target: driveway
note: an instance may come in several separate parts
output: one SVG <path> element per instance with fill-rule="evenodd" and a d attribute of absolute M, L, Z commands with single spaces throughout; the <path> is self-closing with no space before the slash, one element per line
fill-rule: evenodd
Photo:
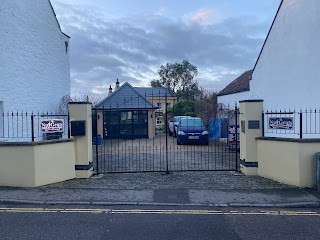
<path fill-rule="evenodd" d="M 103 145 L 93 146 L 93 157 L 95 170 L 99 169 L 99 173 L 116 172 L 142 172 L 181 171 L 223 171 L 236 170 L 239 163 L 239 155 L 233 148 L 229 148 L 225 142 L 210 140 L 208 146 L 202 145 L 177 145 L 176 138 L 162 133 L 158 133 L 155 139 L 143 139 L 121 140 L 116 139 L 103 141 Z"/>

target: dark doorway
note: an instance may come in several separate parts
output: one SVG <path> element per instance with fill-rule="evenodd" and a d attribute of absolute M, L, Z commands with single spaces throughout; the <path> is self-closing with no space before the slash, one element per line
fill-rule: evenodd
<path fill-rule="evenodd" d="M 126 110 L 122 111 L 103 111 L 104 139 L 131 139 L 148 138 L 148 111 L 144 110 Z"/>

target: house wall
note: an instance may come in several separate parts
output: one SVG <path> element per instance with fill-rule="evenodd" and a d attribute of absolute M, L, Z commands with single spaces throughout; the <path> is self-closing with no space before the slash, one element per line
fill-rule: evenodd
<path fill-rule="evenodd" d="M 156 104 L 161 103 L 162 108 L 161 109 L 157 109 L 153 119 L 150 120 L 154 122 L 154 128 L 157 129 L 163 129 L 165 126 L 165 121 L 164 117 L 166 104 L 167 103 L 171 104 L 167 107 L 172 107 L 176 102 L 177 101 L 176 97 L 167 97 L 167 99 L 164 97 L 158 97 L 154 96 L 156 97 L 147 97 L 147 101 L 148 100 L 155 106 L 159 106 Z M 157 120 L 158 116 L 162 121 L 162 123 L 161 124 L 157 124 Z M 149 137 L 150 139 L 150 136 Z"/>
<path fill-rule="evenodd" d="M 320 59 L 320 47 L 319 43 L 320 35 L 320 30 L 319 26 L 320 18 L 320 0 L 314 0 L 303 1 L 299 0 L 284 0 L 283 4 L 276 20 L 254 71 L 250 87 L 253 96 L 264 100 L 264 107 L 268 109 L 287 108 L 285 109 L 294 108 L 298 109 L 302 108 L 319 107 L 320 72 L 318 67 Z"/>
<path fill-rule="evenodd" d="M 217 99 L 219 104 L 222 104 L 226 106 L 235 106 L 235 104 L 239 105 L 239 101 L 248 100 L 250 99 L 251 95 L 250 91 L 245 91 L 247 92 L 244 92 L 232 94 L 222 96 L 218 96 L 218 98 Z"/>
<path fill-rule="evenodd" d="M 162 107 L 163 108 L 155 111 L 158 111 L 164 113 L 165 113 L 165 107 L 166 102 L 170 104 L 169 108 L 170 107 L 172 107 L 176 101 L 176 97 L 167 97 L 167 99 L 164 97 L 159 97 L 153 96 L 155 97 L 147 97 L 147 101 L 148 100 L 155 106 L 157 106 L 157 103 L 161 103 Z"/>
<path fill-rule="evenodd" d="M 4 111 L 10 111 L 14 110 L 25 111 L 46 111 L 56 110 L 58 103 L 63 96 L 70 95 L 70 81 L 69 50 L 67 53 L 65 42 L 69 41 L 68 37 L 61 32 L 58 24 L 48 0 L 33 0 L 23 1 L 1 0 L 0 11 L 0 17 L 1 21 L 0 28 L 0 72 L 1 76 L 0 81 L 1 90 L 0 95 L 0 101 L 3 101 L 3 105 Z"/>

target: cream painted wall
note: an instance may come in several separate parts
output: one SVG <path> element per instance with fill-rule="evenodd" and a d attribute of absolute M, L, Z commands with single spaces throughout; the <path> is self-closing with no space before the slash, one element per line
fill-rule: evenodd
<path fill-rule="evenodd" d="M 162 105 L 162 109 L 160 110 L 156 110 L 163 113 L 165 113 L 165 106 L 166 102 L 170 104 L 169 108 L 170 107 L 172 107 L 177 100 L 176 97 L 167 97 L 167 99 L 164 98 L 166 97 L 147 97 L 147 101 L 148 100 L 155 106 L 157 106 L 157 103 L 161 103 Z"/>
<path fill-rule="evenodd" d="M 259 165 L 258 171 L 258 175 L 264 177 L 283 183 L 300 187 L 313 187 L 315 183 L 315 169 L 314 154 L 320 151 L 320 143 L 314 143 L 292 142 L 286 141 L 264 140 L 257 140 L 257 153 Z"/>
<path fill-rule="evenodd" d="M 34 187 L 71 179 L 75 177 L 75 170 L 74 163 L 75 165 L 74 142 L 70 141 L 71 140 L 65 141 L 57 140 L 58 143 L 49 142 L 41 145 L 37 145 L 30 143 L 22 144 L 18 145 L 14 143 L 6 144 L 0 144 L 0 186 L 30 187 Z"/>
<path fill-rule="evenodd" d="M 241 124 L 240 131 L 240 159 L 246 162 L 258 162 L 257 153 L 257 145 L 256 138 L 262 136 L 262 114 L 263 102 L 258 100 L 253 102 L 249 101 L 240 102 L 240 124 L 243 120 L 246 126 L 243 130 Z M 252 167 L 250 168 L 240 165 L 240 169 L 244 174 L 249 175 L 257 175 L 257 168 Z M 255 121 L 259 121 L 260 129 L 248 129 L 248 121 L 252 121 L 251 120 Z"/>
<path fill-rule="evenodd" d="M 92 162 L 92 113 L 91 104 L 89 103 L 78 103 L 74 102 L 69 104 L 70 117 L 70 121 L 77 120 L 77 121 L 84 120 L 85 122 L 85 136 L 75 137 L 73 138 L 76 139 L 75 146 L 75 151 L 76 165 L 86 165 Z"/>
<path fill-rule="evenodd" d="M 75 178 L 75 157 L 74 142 L 68 142 L 64 143 L 50 144 L 40 145 L 36 145 L 34 148 L 35 174 L 35 186 L 39 186 L 62 181 Z"/>
<path fill-rule="evenodd" d="M 19 147 L 11 146 L 0 146 L 0 153 L 1 151 L 0 158 L 0 185 L 3 186 L 29 187 L 35 187 L 35 173 L 34 152 L 34 148 L 29 146 L 23 146 Z"/>

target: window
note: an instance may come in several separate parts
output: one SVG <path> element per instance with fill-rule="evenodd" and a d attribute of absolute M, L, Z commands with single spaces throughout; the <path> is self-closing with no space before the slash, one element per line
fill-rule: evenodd
<path fill-rule="evenodd" d="M 167 102 L 166 106 L 167 104 L 167 107 L 169 107 L 171 106 L 171 103 Z"/>
<path fill-rule="evenodd" d="M 156 120 L 156 125 L 162 125 L 163 119 L 163 117 L 157 117 Z"/>
<path fill-rule="evenodd" d="M 160 108 L 158 109 L 162 109 L 162 103 L 160 102 L 161 103 L 157 103 L 157 106 Z"/>

